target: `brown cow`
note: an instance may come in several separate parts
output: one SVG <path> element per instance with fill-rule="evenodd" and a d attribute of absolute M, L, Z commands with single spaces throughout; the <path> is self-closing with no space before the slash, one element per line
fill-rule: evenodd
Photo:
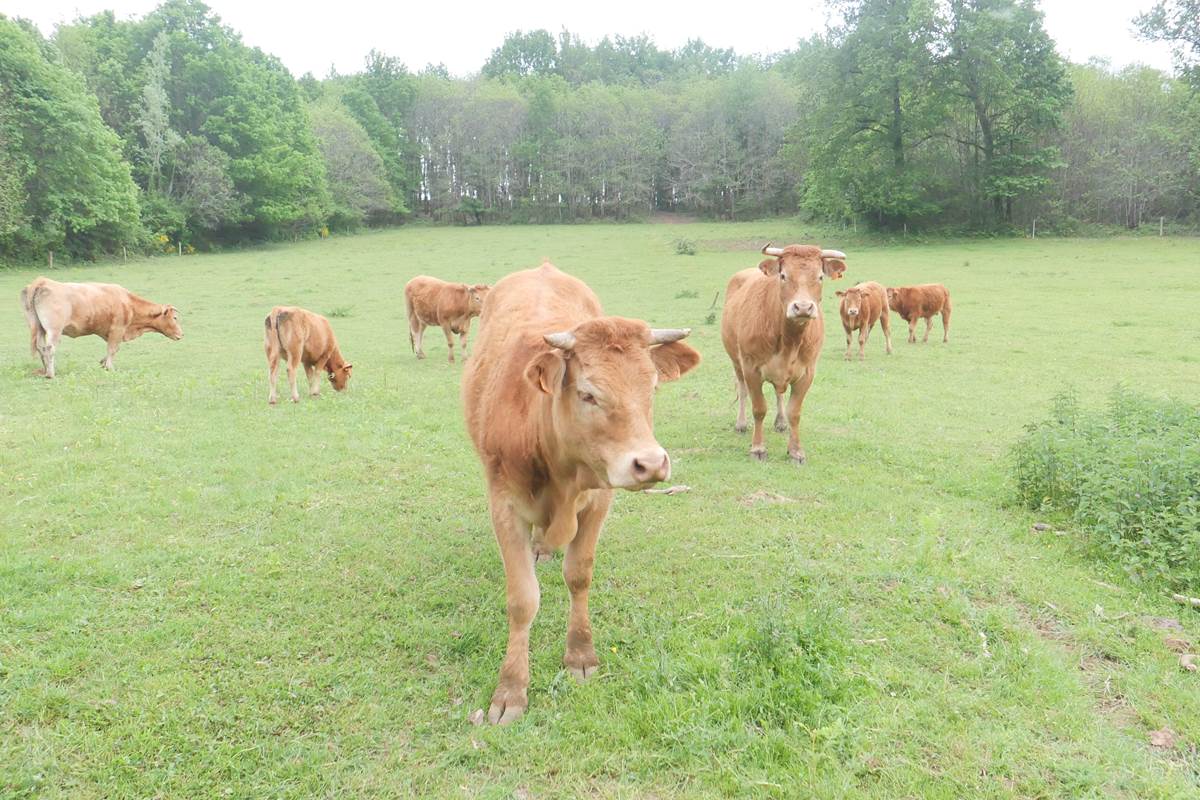
<path fill-rule="evenodd" d="M 824 324 L 821 312 L 821 288 L 823 279 L 840 277 L 845 268 L 843 252 L 805 245 L 777 248 L 767 245 L 762 252 L 773 257 L 762 262 L 757 269 L 748 269 L 735 274 L 728 283 L 721 325 L 722 342 L 733 364 L 739 399 L 739 409 L 735 430 L 746 431 L 746 396 L 751 396 L 755 423 L 750 454 L 761 461 L 767 457 L 762 426 L 767 408 L 762 389 L 763 382 L 771 383 L 776 391 L 777 411 L 774 426 L 779 433 L 790 429 L 788 455 L 795 464 L 803 464 L 806 457 L 799 439 L 799 420 L 805 395 L 811 385 L 818 356 L 824 340 Z M 783 396 L 790 385 L 792 391 L 784 419 Z"/>
<path fill-rule="evenodd" d="M 422 345 L 425 327 L 437 325 L 442 328 L 446 336 L 449 352 L 449 362 L 454 363 L 452 334 L 459 334 L 464 358 L 467 358 L 467 339 L 472 318 L 481 314 L 484 299 L 490 287 L 485 284 L 468 285 L 461 283 L 450 283 L 428 276 L 416 276 L 405 285 L 405 295 L 410 331 L 410 344 L 418 359 L 425 358 Z"/>
<path fill-rule="evenodd" d="M 281 355 L 286 358 L 292 402 L 298 402 L 297 367 L 302 363 L 305 369 L 311 398 L 320 395 L 320 371 L 326 371 L 334 391 L 344 390 L 351 376 L 352 365 L 343 360 L 329 320 L 318 314 L 298 307 L 278 306 L 273 309 L 265 320 L 264 348 L 269 365 L 269 404 L 276 405 L 278 368 Z"/>
<path fill-rule="evenodd" d="M 491 517 L 506 573 L 509 630 L 507 650 L 488 712 L 491 723 L 506 724 L 518 718 L 527 706 L 529 631 L 539 605 L 539 588 L 534 569 L 534 548 L 545 552 L 567 547 L 562 571 L 571 598 L 564 664 L 579 681 L 591 676 L 598 666 L 588 613 L 588 599 L 596 542 L 616 488 L 638 490 L 670 477 L 670 458 L 654 437 L 652 403 L 657 383 L 676 379 L 699 364 L 699 354 L 681 340 L 689 330 L 654 330 L 641 320 L 604 316 L 598 299 L 587 285 L 546 262 L 539 268 L 513 273 L 496 284 L 485 302 L 477 351 L 464 372 L 462 395 L 468 430 L 485 471 Z"/>
<path fill-rule="evenodd" d="M 841 318 L 846 337 L 846 346 L 845 359 L 851 359 L 851 348 L 852 332 L 858 329 L 859 355 L 860 359 L 865 359 L 865 344 L 877 320 L 880 324 L 885 338 L 886 354 L 891 354 L 893 350 L 890 331 L 890 316 L 886 290 L 881 284 L 871 281 L 858 283 L 846 291 L 837 291 L 835 295 L 841 298 L 840 309 Z"/>
<path fill-rule="evenodd" d="M 40 276 L 20 292 L 20 299 L 30 329 L 32 354 L 41 358 L 44 369 L 38 372 L 52 379 L 55 375 L 55 351 L 63 334 L 73 338 L 88 335 L 95 335 L 107 340 L 107 354 L 100 362 L 105 369 L 113 369 L 113 358 L 122 342 L 129 341 L 152 329 L 176 341 L 183 337 L 177 311 L 173 306 L 154 303 L 144 299 L 115 284 L 93 283 L 61 283 Z"/>
<path fill-rule="evenodd" d="M 925 319 L 926 325 L 923 342 L 927 343 L 933 316 L 940 312 L 943 324 L 943 343 L 948 342 L 948 330 L 951 312 L 950 296 L 945 286 L 941 284 L 925 284 L 916 286 L 888 287 L 886 291 L 889 307 L 907 321 L 909 326 L 908 342 L 916 343 L 916 327 L 919 319 Z"/>

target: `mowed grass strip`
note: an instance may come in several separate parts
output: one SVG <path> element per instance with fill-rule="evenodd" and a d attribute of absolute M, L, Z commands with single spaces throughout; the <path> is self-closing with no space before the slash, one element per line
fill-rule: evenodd
<path fill-rule="evenodd" d="M 1196 614 L 1089 561 L 1074 535 L 1031 532 L 1031 515 L 1006 507 L 1009 446 L 1065 384 L 1098 399 L 1120 380 L 1154 396 L 1200 394 L 1200 331 L 1186 321 L 1200 302 L 1200 244 L 1193 240 L 1000 241 L 884 246 L 782 221 L 728 225 L 409 229 L 241 252 L 56 270 L 56 280 L 110 280 L 181 310 L 183 342 L 150 334 L 121 347 L 113 374 L 98 367 L 104 344 L 96 338 L 63 341 L 56 381 L 37 379 L 16 294 L 38 271 L 0 272 L 0 422 L 0 796 L 29 797 L 597 796 L 1044 797 L 1185 797 L 1200 790 L 1200 685 L 1162 642 L 1165 634 L 1200 641 Z M 581 687 L 560 670 L 567 602 L 558 560 L 539 566 L 544 600 L 533 630 L 530 713 L 508 730 L 470 726 L 466 717 L 489 699 L 505 643 L 503 574 L 457 395 L 461 365 L 446 365 L 442 338 L 430 330 L 422 363 L 410 354 L 401 287 L 416 273 L 484 283 L 548 257 L 595 288 L 609 312 L 692 329 L 705 363 L 658 393 L 655 426 L 686 495 L 619 495 L 599 546 L 591 607 L 602 672 Z M 750 461 L 748 437 L 734 434 L 734 380 L 709 308 L 731 274 L 760 260 L 752 246 L 769 240 L 843 248 L 850 257 L 845 281 L 825 285 L 826 347 L 801 423 L 809 465 L 787 464 L 784 436 L 768 431 L 766 463 Z M 863 363 L 846 361 L 834 290 L 868 278 L 888 284 L 945 282 L 955 302 L 949 345 L 897 343 L 889 358 L 876 328 Z M 354 373 L 348 392 L 268 408 L 262 320 L 273 304 L 296 304 L 329 315 Z M 696 256 L 674 254 L 680 236 L 699 242 Z M 1149 733 L 1166 729 L 1175 745 L 1152 747 Z"/>

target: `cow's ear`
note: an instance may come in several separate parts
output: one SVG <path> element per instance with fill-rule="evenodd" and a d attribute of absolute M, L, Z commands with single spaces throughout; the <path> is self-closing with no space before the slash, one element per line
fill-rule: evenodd
<path fill-rule="evenodd" d="M 672 381 L 687 373 L 699 364 L 701 359 L 700 354 L 693 348 L 681 341 L 676 341 L 651 348 L 650 355 L 661 380 L 666 381 Z"/>
<path fill-rule="evenodd" d="M 769 277 L 773 277 L 779 274 L 781 267 L 781 263 L 779 259 L 773 258 L 769 258 L 761 261 L 758 267 L 761 272 Z"/>
<path fill-rule="evenodd" d="M 822 266 L 825 275 L 833 279 L 840 279 L 847 268 L 846 263 L 839 259 L 823 259 Z"/>
<path fill-rule="evenodd" d="M 165 305 L 159 315 L 161 316 L 168 316 L 175 311 L 174 307 L 170 305 Z"/>
<path fill-rule="evenodd" d="M 557 351 L 543 352 L 534 358 L 528 365 L 525 371 L 525 377 L 534 387 L 547 394 L 553 394 L 557 386 L 561 385 L 565 374 L 566 366 L 565 360 Z"/>

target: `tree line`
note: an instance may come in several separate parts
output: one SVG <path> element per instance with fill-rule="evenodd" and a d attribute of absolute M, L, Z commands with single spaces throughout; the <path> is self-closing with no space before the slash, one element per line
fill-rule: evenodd
<path fill-rule="evenodd" d="M 770 58 L 748 58 L 695 41 L 674 50 L 661 50 L 649 37 L 608 37 L 591 46 L 568 32 L 517 32 L 506 36 L 477 75 L 459 79 L 435 64 L 413 74 L 400 59 L 372 50 L 357 74 L 293 77 L 278 59 L 246 44 L 198 0 L 169 0 L 139 20 L 119 20 L 110 11 L 62 25 L 47 39 L 27 22 L 0 17 L 0 259 L 30 258 L 51 249 L 85 259 L 131 246 L 145 249 L 208 248 L 426 219 L 463 223 L 642 219 L 661 210 L 729 220 L 792 213 L 889 229 L 911 226 L 1007 230 L 1036 218 L 1046 227 L 1094 223 L 1134 228 L 1153 218 L 1194 225 L 1200 218 L 1200 82 L 1196 65 L 1198 0 L 1166 0 L 1136 21 L 1144 36 L 1173 42 L 1179 57 L 1178 77 L 1140 66 L 1115 71 L 1107 63 L 1069 64 L 1058 55 L 1032 0 L 833 0 L 837 26 Z"/>

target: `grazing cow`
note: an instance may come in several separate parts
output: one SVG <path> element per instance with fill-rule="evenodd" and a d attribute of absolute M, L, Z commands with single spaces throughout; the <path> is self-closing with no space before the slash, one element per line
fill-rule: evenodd
<path fill-rule="evenodd" d="M 700 355 L 682 340 L 690 331 L 653 329 L 641 320 L 604 316 L 598 299 L 587 285 L 547 263 L 536 269 L 513 273 L 496 284 L 485 302 L 477 350 L 464 372 L 462 394 L 467 427 L 485 472 L 491 518 L 506 573 L 509 640 L 487 716 L 492 723 L 505 724 L 517 719 L 527 707 L 529 631 L 539 605 L 534 549 L 545 552 L 567 547 L 562 571 L 571 599 L 563 665 L 580 681 L 591 676 L 598 665 L 587 611 L 596 542 L 616 489 L 638 490 L 670 478 L 670 458 L 654 437 L 652 403 L 657 383 L 676 379 L 699 364 Z"/>
<path fill-rule="evenodd" d="M 481 314 L 484 299 L 490 287 L 485 284 L 468 285 L 461 283 L 450 283 L 428 276 L 416 276 L 405 285 L 405 295 L 410 331 L 410 344 L 418 359 L 425 358 L 422 345 L 423 335 L 426 326 L 440 326 L 444 331 L 448 346 L 450 363 L 454 362 L 452 334 L 459 334 L 464 360 L 467 356 L 467 339 L 472 318 Z"/>
<path fill-rule="evenodd" d="M 891 354 L 893 350 L 890 331 L 890 317 L 886 290 L 880 283 L 868 281 L 858 284 L 844 291 L 837 291 L 835 295 L 841 298 L 840 309 L 841 318 L 846 337 L 846 346 L 845 359 L 851 359 L 851 348 L 852 332 L 858 329 L 859 355 L 860 359 L 865 359 L 865 344 L 876 321 L 880 323 L 885 339 L 887 354 Z"/>
<path fill-rule="evenodd" d="M 788 455 L 795 464 L 803 464 L 806 457 L 799 439 L 799 420 L 804 399 L 813 379 L 816 362 L 824 340 L 824 324 L 821 312 L 821 289 L 824 278 L 839 278 L 846 268 L 843 252 L 805 245 L 793 245 L 783 248 L 765 246 L 762 252 L 770 257 L 755 268 L 736 273 L 728 283 L 721 325 L 722 342 L 733 364 L 739 401 L 736 431 L 746 431 L 746 397 L 751 396 L 755 423 L 750 452 L 752 457 L 764 461 L 766 453 L 762 426 L 767 408 L 761 384 L 769 382 L 775 388 L 777 411 L 774 426 L 779 433 L 789 430 Z M 782 399 L 789 386 L 792 390 L 785 419 Z"/>
<path fill-rule="evenodd" d="M 948 330 L 951 312 L 951 303 L 948 291 L 943 284 L 925 284 L 916 286 L 896 287 L 888 287 L 886 291 L 889 307 L 907 321 L 909 326 L 908 342 L 916 343 L 916 327 L 919 319 L 925 319 L 926 325 L 923 343 L 928 341 L 933 315 L 941 313 L 943 325 L 943 343 L 948 342 Z"/>
<path fill-rule="evenodd" d="M 320 371 L 326 371 L 334 391 L 344 390 L 351 376 L 352 365 L 346 362 L 342 356 L 329 321 L 323 316 L 298 307 L 278 306 L 273 309 L 265 319 L 264 347 L 269 367 L 269 404 L 276 405 L 278 368 L 281 355 L 286 358 L 292 402 L 298 402 L 297 367 L 302 363 L 306 373 L 311 398 L 320 395 Z"/>
<path fill-rule="evenodd" d="M 113 370 L 113 358 L 122 342 L 133 340 L 151 329 L 173 340 L 180 340 L 183 336 L 176 309 L 170 305 L 162 305 L 148 301 L 115 284 L 93 283 L 61 283 L 40 276 L 20 292 L 20 299 L 30 329 L 32 354 L 41 358 L 43 369 L 38 373 L 52 379 L 55 375 L 55 352 L 62 335 L 74 338 L 87 335 L 95 335 L 107 340 L 107 354 L 100 362 L 105 369 Z"/>

